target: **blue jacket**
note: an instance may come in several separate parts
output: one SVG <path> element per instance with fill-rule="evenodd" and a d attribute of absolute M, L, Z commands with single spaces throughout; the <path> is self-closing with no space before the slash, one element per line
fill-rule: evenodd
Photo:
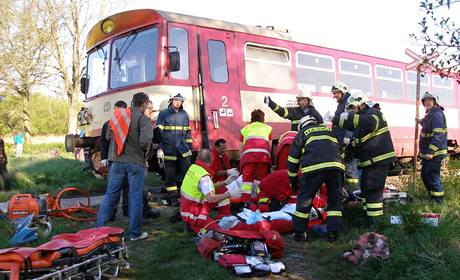
<path fill-rule="evenodd" d="M 170 104 L 167 109 L 162 110 L 159 114 L 157 119 L 156 126 L 161 132 L 160 148 L 162 149 L 165 155 L 165 160 L 175 160 L 178 154 L 184 157 L 191 156 L 192 143 L 191 132 L 191 128 L 189 124 L 189 115 L 181 108 L 177 113 Z"/>
<path fill-rule="evenodd" d="M 340 145 L 343 145 L 343 140 L 345 136 L 349 137 L 349 138 L 353 139 L 353 132 L 351 132 L 339 127 L 338 125 L 333 124 L 332 127 L 333 132 L 338 141 Z M 345 108 L 347 103 L 347 101 L 350 96 L 350 95 L 347 91 L 342 97 L 338 103 L 337 108 L 335 112 L 334 117 L 338 119 L 340 117 L 341 113 L 345 112 Z"/>
<path fill-rule="evenodd" d="M 444 108 L 437 106 L 428 111 L 425 117 L 421 120 L 421 124 L 422 128 L 420 136 L 419 147 L 420 150 L 419 157 L 425 158 L 426 154 L 431 154 L 436 157 L 437 156 L 444 158 L 447 153 L 447 131 L 446 120 L 445 116 L 443 112 Z"/>

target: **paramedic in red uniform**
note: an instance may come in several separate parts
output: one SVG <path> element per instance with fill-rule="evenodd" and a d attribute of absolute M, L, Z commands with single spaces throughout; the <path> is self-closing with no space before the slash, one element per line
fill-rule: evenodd
<path fill-rule="evenodd" d="M 287 159 L 289 155 L 291 145 L 294 139 L 297 134 L 297 131 L 288 131 L 281 135 L 281 136 L 279 140 L 276 152 L 276 157 L 275 168 L 276 170 L 287 169 Z"/>
<path fill-rule="evenodd" d="M 246 203 L 250 202 L 253 184 L 257 185 L 264 177 L 268 175 L 271 163 L 270 146 L 270 142 L 272 138 L 272 128 L 264 123 L 264 113 L 260 109 L 256 109 L 251 114 L 251 122 L 241 130 L 240 139 L 243 143 L 240 162 L 240 169 L 242 173 L 242 202 Z"/>
<path fill-rule="evenodd" d="M 214 173 L 212 177 L 214 182 L 220 182 L 226 180 L 229 175 L 237 176 L 240 174 L 236 168 L 231 168 L 230 161 L 226 153 L 227 148 L 225 139 L 218 139 L 215 143 L 214 148 L 212 151 L 212 158 L 211 169 Z"/>
<path fill-rule="evenodd" d="M 216 208 L 218 212 L 217 219 L 231 215 L 230 208 L 230 202 L 229 198 L 233 196 L 239 196 L 239 189 L 231 190 L 232 194 L 225 186 L 235 179 L 235 176 L 229 176 L 226 181 L 213 184 L 211 177 L 211 171 L 210 167 L 212 160 L 212 152 L 208 149 L 203 149 L 198 153 L 196 162 L 190 166 L 186 174 L 181 187 L 180 208 L 181 219 L 195 232 L 199 232 L 202 229 L 211 229 L 217 227 L 217 221 L 210 218 L 210 212 Z"/>

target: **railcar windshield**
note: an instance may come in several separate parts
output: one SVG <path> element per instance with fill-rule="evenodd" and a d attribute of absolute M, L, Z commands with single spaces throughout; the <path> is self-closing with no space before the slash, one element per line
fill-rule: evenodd
<path fill-rule="evenodd" d="M 110 45 L 106 44 L 101 47 L 97 47 L 88 55 L 87 70 L 87 74 L 90 80 L 87 97 L 91 97 L 96 95 L 107 90 L 109 62 L 108 64 L 109 57 L 108 56 L 109 46 Z"/>

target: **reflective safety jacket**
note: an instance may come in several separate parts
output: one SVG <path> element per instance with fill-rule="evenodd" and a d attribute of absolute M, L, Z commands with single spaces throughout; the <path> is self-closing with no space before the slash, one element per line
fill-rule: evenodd
<path fill-rule="evenodd" d="M 340 148 L 337 140 L 332 132 L 332 129 L 322 125 L 311 125 L 305 127 L 297 134 L 291 147 L 290 154 L 288 158 L 288 175 L 293 186 L 297 183 L 299 166 L 302 174 L 320 172 L 326 170 L 335 169 L 343 171 L 346 170 L 339 152 Z"/>
<path fill-rule="evenodd" d="M 166 109 L 162 110 L 159 114 L 156 123 L 156 128 L 160 128 L 161 134 L 160 147 L 163 151 L 165 155 L 165 160 L 176 160 L 178 154 L 184 157 L 191 156 L 192 143 L 191 132 L 191 128 L 189 124 L 189 116 L 182 108 L 177 112 L 170 106 Z"/>
<path fill-rule="evenodd" d="M 323 123 L 323 120 L 321 116 L 314 106 L 309 106 L 305 111 L 300 108 L 300 106 L 294 107 L 281 107 L 274 102 L 270 99 L 269 103 L 269 107 L 280 116 L 291 121 L 291 128 L 290 130 L 294 131 L 298 131 L 298 125 L 302 117 L 309 115 L 315 118 L 319 123 Z"/>
<path fill-rule="evenodd" d="M 272 128 L 269 126 L 261 122 L 252 122 L 245 126 L 241 131 L 240 139 L 243 143 L 243 148 L 241 153 L 240 164 L 242 166 L 247 163 L 251 162 L 262 163 L 267 163 L 271 165 L 271 161 L 270 142 L 269 142 L 272 138 L 272 133 L 271 135 Z"/>
<path fill-rule="evenodd" d="M 199 187 L 199 182 L 202 177 L 207 176 L 211 176 L 207 170 L 201 166 L 196 164 L 192 164 L 188 170 L 184 178 L 181 188 L 181 196 L 187 199 L 198 203 L 202 203 L 205 199 L 205 195 L 201 191 Z"/>
<path fill-rule="evenodd" d="M 444 108 L 437 106 L 428 111 L 425 117 L 421 121 L 422 130 L 421 131 L 419 145 L 420 152 L 419 153 L 419 157 L 424 158 L 428 153 L 436 157 L 437 156 L 444 158 L 447 153 L 447 131 L 446 120 L 445 116 L 443 112 Z"/>
<path fill-rule="evenodd" d="M 341 114 L 341 113 L 345 112 L 347 101 L 350 96 L 350 95 L 347 91 L 342 97 L 338 103 L 337 108 L 334 114 L 334 117 L 339 118 Z M 335 125 L 333 123 L 332 128 L 332 129 L 338 140 L 341 145 L 343 145 L 343 139 L 346 135 L 346 130 Z"/>
<path fill-rule="evenodd" d="M 356 138 L 353 143 L 356 153 L 356 158 L 360 161 L 358 165 L 361 167 L 365 167 L 373 165 L 386 165 L 391 163 L 396 160 L 396 155 L 387 123 L 381 111 L 373 108 L 368 108 L 358 113 L 349 113 L 347 119 L 334 118 L 333 123 L 340 128 L 344 128 L 351 131 L 357 131 Z"/>
<path fill-rule="evenodd" d="M 128 134 L 132 117 L 131 108 L 116 108 L 112 117 L 109 122 L 109 125 L 113 133 L 113 136 L 117 145 L 117 155 L 120 156 L 123 152 L 124 147 Z"/>

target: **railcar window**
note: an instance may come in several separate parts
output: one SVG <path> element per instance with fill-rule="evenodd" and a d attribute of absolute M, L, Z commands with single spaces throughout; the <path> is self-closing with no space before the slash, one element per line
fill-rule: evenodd
<path fill-rule="evenodd" d="M 372 85 L 371 68 L 370 64 L 363 62 L 345 59 L 339 59 L 339 80 L 345 83 L 349 87 L 351 91 L 361 91 L 365 93 L 370 97 L 372 93 Z"/>
<path fill-rule="evenodd" d="M 208 45 L 209 64 L 211 75 L 211 81 L 218 83 L 228 83 L 228 74 L 227 61 L 225 44 L 221 41 L 209 40 Z"/>
<path fill-rule="evenodd" d="M 377 96 L 382 98 L 391 99 L 401 99 L 403 90 L 402 71 L 399 69 L 391 67 L 380 66 L 376 66 L 376 84 Z"/>
<path fill-rule="evenodd" d="M 414 101 L 415 101 L 416 95 L 416 82 L 417 76 L 416 78 L 417 73 L 413 71 L 409 71 L 408 73 L 407 71 L 407 96 L 409 100 Z M 430 78 L 429 74 L 423 73 L 422 73 L 420 81 L 420 95 L 422 95 L 425 91 L 430 90 L 429 81 L 430 83 Z"/>
<path fill-rule="evenodd" d="M 87 73 L 89 77 L 90 81 L 88 90 L 87 97 L 91 97 L 106 91 L 107 89 L 109 65 L 108 63 L 109 57 L 108 49 L 109 50 L 108 43 L 102 47 L 96 47 L 95 50 L 90 53 L 88 57 L 87 68 Z"/>
<path fill-rule="evenodd" d="M 306 88 L 312 91 L 319 92 L 329 92 L 331 87 L 335 80 L 335 72 L 334 61 L 332 57 L 310 53 L 304 52 L 297 52 L 296 56 L 297 58 L 296 68 L 297 74 L 297 82 L 300 87 Z"/>
<path fill-rule="evenodd" d="M 447 78 L 442 78 L 438 76 L 434 76 L 432 77 L 433 87 L 433 92 L 435 92 L 439 97 L 441 106 L 442 105 L 454 105 L 453 79 Z"/>
<path fill-rule="evenodd" d="M 288 89 L 292 87 L 292 69 L 289 52 L 283 49 L 279 49 L 263 46 L 248 44 L 245 49 L 245 63 L 246 81 L 248 85 L 252 86 L 273 88 L 282 89 Z"/>
<path fill-rule="evenodd" d="M 112 46 L 112 55 L 111 68 L 110 87 L 113 89 L 153 80 L 155 79 L 156 75 L 158 43 L 158 31 L 156 27 L 138 32 L 134 31 L 124 37 L 114 40 Z"/>
<path fill-rule="evenodd" d="M 185 80 L 189 78 L 189 62 L 188 33 L 186 29 L 174 27 L 169 29 L 169 46 L 177 47 L 180 54 L 180 70 L 171 73 L 172 78 L 177 79 Z"/>

